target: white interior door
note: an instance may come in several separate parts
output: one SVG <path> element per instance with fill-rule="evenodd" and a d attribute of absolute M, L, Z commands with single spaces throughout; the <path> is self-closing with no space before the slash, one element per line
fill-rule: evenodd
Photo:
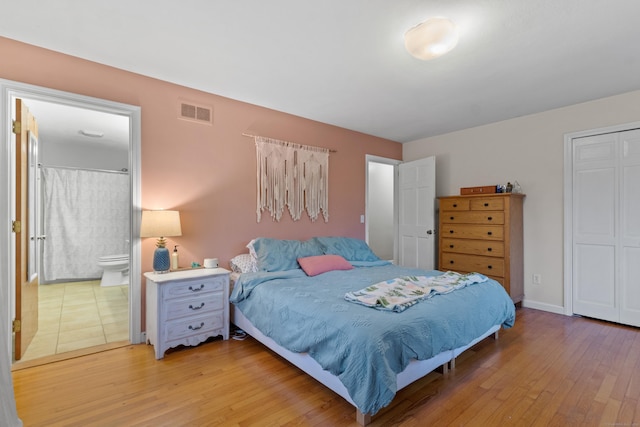
<path fill-rule="evenodd" d="M 435 157 L 430 157 L 400 164 L 398 178 L 399 183 L 398 242 L 398 263 L 403 266 L 432 270 L 435 266 Z"/>

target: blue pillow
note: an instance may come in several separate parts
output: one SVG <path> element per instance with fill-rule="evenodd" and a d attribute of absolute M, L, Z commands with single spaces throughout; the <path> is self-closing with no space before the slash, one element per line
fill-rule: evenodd
<path fill-rule="evenodd" d="M 312 240 L 303 241 L 295 240 L 286 240 L 267 238 L 257 238 L 252 243 L 256 258 L 258 270 L 269 272 L 291 270 L 300 268 L 297 259 L 310 256 L 323 255 L 323 248 L 316 242 Z"/>
<path fill-rule="evenodd" d="M 349 261 L 380 261 L 379 257 L 375 255 L 365 241 L 359 239 L 346 237 L 315 237 L 312 239 L 323 248 L 324 254 L 332 254 L 339 255 Z"/>

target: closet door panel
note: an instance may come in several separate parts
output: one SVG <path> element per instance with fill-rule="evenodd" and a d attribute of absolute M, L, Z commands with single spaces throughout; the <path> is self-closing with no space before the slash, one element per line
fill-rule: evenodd
<path fill-rule="evenodd" d="M 622 169 L 621 196 L 621 251 L 620 304 L 620 322 L 640 327 L 640 129 L 621 133 Z"/>
<path fill-rule="evenodd" d="M 619 322 L 619 310 L 615 285 L 616 281 L 617 230 L 618 214 L 617 206 L 618 194 L 617 148 L 615 135 L 598 135 L 592 137 L 580 138 L 574 141 L 573 236 L 573 307 L 576 314 L 612 321 Z"/>
<path fill-rule="evenodd" d="M 575 313 L 591 317 L 617 322 L 619 317 L 614 286 L 615 280 L 615 247 L 611 245 L 575 245 L 575 252 L 574 267 L 579 266 L 574 272 L 575 283 L 573 300 Z"/>
<path fill-rule="evenodd" d="M 577 189 L 574 193 L 575 201 L 575 229 L 578 240 L 586 239 L 595 243 L 612 243 L 615 236 L 615 191 L 615 168 L 600 168 L 599 169 L 578 171 L 576 175 Z"/>
<path fill-rule="evenodd" d="M 621 287 L 621 299 L 620 322 L 626 324 L 640 327 L 640 247 L 627 247 L 623 249 L 622 260 Z"/>

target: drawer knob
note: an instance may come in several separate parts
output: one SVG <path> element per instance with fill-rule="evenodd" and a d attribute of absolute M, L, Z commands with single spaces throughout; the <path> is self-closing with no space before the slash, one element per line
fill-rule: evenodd
<path fill-rule="evenodd" d="M 453 206 L 455 209 L 458 205 L 457 204 L 453 204 Z"/>
<path fill-rule="evenodd" d="M 454 264 L 454 261 L 452 260 L 450 260 L 450 264 Z"/>
<path fill-rule="evenodd" d="M 189 326 L 188 328 L 191 330 L 195 330 L 193 331 L 201 329 L 204 325 L 204 322 L 200 322 L 202 323 L 198 326 L 194 326 L 190 325 Z"/>
<path fill-rule="evenodd" d="M 452 244 L 448 246 L 451 248 L 454 248 L 454 245 Z"/>
<path fill-rule="evenodd" d="M 454 232 L 454 230 L 450 230 L 450 234 L 453 234 Z"/>
<path fill-rule="evenodd" d="M 490 236 L 492 235 L 492 232 L 490 231 L 486 233 Z"/>
<path fill-rule="evenodd" d="M 451 215 L 450 220 L 454 220 L 454 217 L 452 216 Z"/>
<path fill-rule="evenodd" d="M 486 250 L 489 252 L 493 251 L 492 250 L 492 248 L 490 247 Z"/>
<path fill-rule="evenodd" d="M 484 203 L 484 207 L 488 207 L 489 205 L 489 203 Z"/>
<path fill-rule="evenodd" d="M 491 270 L 492 268 L 491 264 L 490 266 L 489 264 L 488 269 Z"/>
<path fill-rule="evenodd" d="M 202 309 L 205 305 L 205 304 L 203 301 L 200 306 L 195 307 L 190 304 L 188 309 L 195 310 L 193 311 Z"/>
<path fill-rule="evenodd" d="M 492 219 L 491 215 L 489 218 L 488 216 L 488 220 L 491 221 Z"/>
<path fill-rule="evenodd" d="M 203 284 L 201 284 L 199 288 L 195 288 L 191 286 L 190 285 L 188 289 L 193 292 L 197 292 L 202 290 L 202 288 L 203 290 L 205 285 Z"/>

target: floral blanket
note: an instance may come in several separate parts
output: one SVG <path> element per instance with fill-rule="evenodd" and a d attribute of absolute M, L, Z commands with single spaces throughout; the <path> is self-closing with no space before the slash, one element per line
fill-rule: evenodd
<path fill-rule="evenodd" d="M 423 300 L 439 294 L 445 294 L 472 284 L 487 281 L 487 277 L 478 273 L 461 274 L 449 271 L 437 276 L 404 276 L 376 283 L 360 290 L 346 293 L 344 298 L 348 301 L 378 309 L 388 311 L 401 312 Z"/>

